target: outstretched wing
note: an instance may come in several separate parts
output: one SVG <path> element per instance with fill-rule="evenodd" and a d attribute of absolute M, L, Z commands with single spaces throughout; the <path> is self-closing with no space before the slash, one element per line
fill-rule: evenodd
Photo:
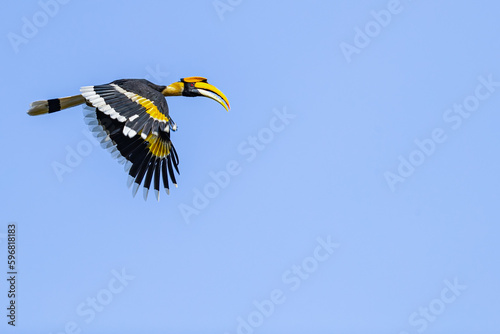
<path fill-rule="evenodd" d="M 143 183 L 145 200 L 152 182 L 158 199 L 161 180 L 168 195 L 169 192 L 169 179 L 177 187 L 174 170 L 179 174 L 178 166 L 179 160 L 174 147 L 170 139 L 170 128 L 173 122 L 168 118 L 168 109 L 164 96 L 155 96 L 154 91 L 150 89 L 142 92 L 137 92 L 137 85 L 128 90 L 122 87 L 127 85 L 110 83 L 112 84 L 106 85 L 82 87 L 82 94 L 94 108 L 85 107 L 85 121 L 104 148 L 108 149 L 121 163 L 125 163 L 125 168 L 129 175 L 129 187 L 134 183 L 133 191 L 134 197 L 139 187 Z"/>
<path fill-rule="evenodd" d="M 170 128 L 176 129 L 175 123 L 173 123 L 168 114 L 168 106 L 164 97 L 161 92 L 163 86 L 158 86 L 146 80 L 138 79 L 124 79 L 114 81 L 110 84 L 82 87 L 80 91 L 89 104 L 98 109 L 99 111 L 124 124 L 123 131 L 125 135 L 131 138 L 138 134 L 145 140 L 150 133 L 158 135 L 160 131 L 170 132 Z"/>

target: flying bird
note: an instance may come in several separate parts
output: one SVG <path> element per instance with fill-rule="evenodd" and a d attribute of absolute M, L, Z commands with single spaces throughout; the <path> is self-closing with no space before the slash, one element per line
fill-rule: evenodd
<path fill-rule="evenodd" d="M 226 96 L 214 86 L 208 83 L 206 78 L 200 77 L 187 77 L 167 86 L 160 86 L 143 79 L 123 79 L 114 81 L 108 84 L 81 87 L 79 95 L 32 102 L 28 114 L 32 116 L 52 113 L 79 105 L 86 104 L 85 121 L 100 142 L 102 147 L 108 149 L 124 166 L 129 175 L 128 183 L 129 187 L 133 184 L 133 193 L 134 197 L 142 182 L 144 191 L 144 199 L 146 199 L 152 182 L 158 201 L 161 179 L 164 190 L 169 194 L 169 179 L 177 187 L 174 169 L 179 175 L 179 158 L 170 138 L 171 131 L 177 131 L 177 126 L 170 116 L 165 96 L 185 96 L 189 97 L 204 96 L 219 102 L 228 111 L 230 106 Z"/>

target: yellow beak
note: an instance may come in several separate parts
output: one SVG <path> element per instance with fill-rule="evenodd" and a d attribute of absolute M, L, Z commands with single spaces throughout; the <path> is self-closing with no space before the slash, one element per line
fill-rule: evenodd
<path fill-rule="evenodd" d="M 195 84 L 195 88 L 198 89 L 199 93 L 204 96 L 212 99 L 220 103 L 226 110 L 227 111 L 229 111 L 230 107 L 229 103 L 226 97 L 219 89 L 212 85 L 206 82 L 196 82 Z"/>

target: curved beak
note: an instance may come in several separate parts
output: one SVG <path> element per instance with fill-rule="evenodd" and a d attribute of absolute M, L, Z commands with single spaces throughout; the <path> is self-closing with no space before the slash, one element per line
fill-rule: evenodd
<path fill-rule="evenodd" d="M 189 77 L 185 78 L 181 78 L 179 82 L 173 83 L 165 87 L 162 91 L 163 96 L 185 96 L 189 97 L 204 96 L 212 99 L 216 101 L 222 105 L 228 112 L 230 108 L 229 102 L 226 97 L 219 89 L 212 85 L 208 83 L 206 78 L 200 77 Z"/>
<path fill-rule="evenodd" d="M 220 103 L 226 110 L 227 111 L 229 111 L 230 107 L 229 103 L 226 97 L 219 89 L 212 85 L 206 82 L 196 82 L 194 86 L 198 91 L 200 95 L 210 98 Z"/>

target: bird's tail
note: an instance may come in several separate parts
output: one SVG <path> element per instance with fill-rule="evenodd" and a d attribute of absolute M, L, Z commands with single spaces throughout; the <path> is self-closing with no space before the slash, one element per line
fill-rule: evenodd
<path fill-rule="evenodd" d="M 61 110 L 82 104 L 86 102 L 85 98 L 81 95 L 76 95 L 74 96 L 38 101 L 31 103 L 30 108 L 27 113 L 32 116 L 39 115 L 56 112 Z"/>

